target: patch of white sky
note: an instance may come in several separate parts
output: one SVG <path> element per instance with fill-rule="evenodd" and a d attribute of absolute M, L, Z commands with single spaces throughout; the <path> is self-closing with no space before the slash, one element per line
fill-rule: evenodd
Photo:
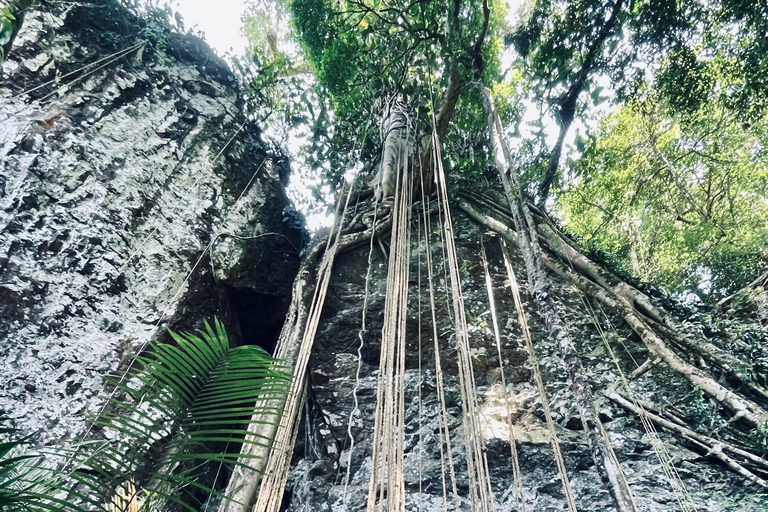
<path fill-rule="evenodd" d="M 244 34 L 242 16 L 245 9 L 245 0 L 237 0 L 179 0 L 172 3 L 171 7 L 182 15 L 185 28 L 203 32 L 208 43 L 221 57 L 228 53 L 237 56 L 243 56 L 247 47 L 247 39 Z"/>
<path fill-rule="evenodd" d="M 243 17 L 246 7 L 246 0 L 176 0 L 170 6 L 182 16 L 185 29 L 203 33 L 206 40 L 221 57 L 244 57 L 248 44 L 244 29 Z M 333 217 L 323 208 L 307 208 L 306 205 L 316 203 L 311 191 L 320 184 L 321 178 L 296 167 L 302 164 L 300 158 L 291 158 L 295 173 L 287 192 L 307 218 L 308 229 L 313 232 L 332 223 Z M 557 139 L 558 127 L 551 113 L 544 112 L 532 101 L 527 101 L 523 117 L 518 128 L 520 134 L 509 140 L 510 144 L 514 147 L 536 132 L 538 123 L 542 122 L 547 144 L 551 147 Z M 281 144 L 291 157 L 298 157 L 310 134 L 306 130 L 290 133 L 270 133 L 269 127 L 263 127 L 267 136 Z M 597 127 L 597 120 L 607 113 L 611 102 L 607 101 L 601 106 L 600 115 L 591 115 L 588 120 L 576 118 L 565 140 L 566 148 L 572 150 L 576 134 L 583 134 Z M 526 0 L 510 0 L 507 22 L 512 26 L 517 25 L 525 15 Z M 502 54 L 502 69 L 511 66 L 516 56 L 511 47 Z M 606 92 L 610 90 L 608 77 L 597 77 L 597 85 L 605 87 Z M 286 35 L 289 30 L 286 20 L 279 20 L 287 26 L 274 28 L 279 35 Z M 292 53 L 299 50 L 280 36 L 280 43 L 293 47 L 280 49 Z M 346 173 L 347 180 L 353 179 L 354 172 Z M 564 159 L 569 151 L 563 151 Z"/>
<path fill-rule="evenodd" d="M 553 115 L 553 111 L 548 109 L 545 102 L 536 101 L 533 97 L 523 101 L 524 109 L 514 136 L 507 132 L 508 142 L 513 149 L 519 147 L 523 141 L 535 138 L 538 131 L 542 129 L 545 136 L 545 142 L 550 149 L 556 143 L 559 133 L 559 127 Z M 612 101 L 602 101 L 598 104 L 591 107 L 589 116 L 576 116 L 564 140 L 561 164 L 569 157 L 576 157 L 574 145 L 577 136 L 584 136 L 597 128 L 600 120 L 609 113 L 612 105 Z M 509 27 L 519 26 L 529 14 L 531 2 L 524 0 L 512 0 L 507 2 L 509 8 L 506 20 Z M 606 75 L 601 75 L 594 78 L 594 82 L 601 91 L 601 100 L 612 100 L 611 79 Z M 503 73 L 514 65 L 518 55 L 512 46 L 505 48 L 501 56 L 501 68 Z M 548 206 L 552 206 L 550 197 Z"/>

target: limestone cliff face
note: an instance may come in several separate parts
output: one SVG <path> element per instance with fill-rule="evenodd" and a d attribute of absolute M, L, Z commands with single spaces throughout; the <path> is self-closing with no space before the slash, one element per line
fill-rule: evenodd
<path fill-rule="evenodd" d="M 283 190 L 289 167 L 262 143 L 258 129 L 244 119 L 234 77 L 203 41 L 191 36 L 173 34 L 140 21 L 110 0 L 85 3 L 42 3 L 28 12 L 0 77 L 0 405 L 21 429 L 40 433 L 42 441 L 80 434 L 101 403 L 102 376 L 119 368 L 149 340 L 167 328 L 191 329 L 219 314 L 242 341 L 270 345 L 282 321 L 304 234 L 282 220 L 289 203 Z"/>
<path fill-rule="evenodd" d="M 337 258 L 310 364 L 312 388 L 294 456 L 286 495 L 287 511 L 364 512 L 372 465 L 371 454 L 387 268 L 386 235 L 383 244 L 373 244 L 367 328 L 361 333 L 369 245 L 355 248 Z M 457 211 L 453 214 L 474 367 L 496 511 L 548 511 L 567 510 L 539 398 L 534 383 L 497 238 Z M 637 418 L 606 399 L 600 392 L 620 385 L 616 368 L 599 335 L 602 329 L 627 374 L 647 357 L 643 348 L 614 312 L 599 310 L 594 318 L 578 289 L 557 278 L 552 292 L 565 314 L 565 322 L 577 342 L 582 363 L 595 390 L 600 417 L 630 485 L 639 510 L 657 512 L 679 510 L 674 493 L 655 454 L 651 439 Z M 406 510 L 443 512 L 443 487 L 434 355 L 424 244 L 414 236 L 409 279 L 409 304 L 405 390 L 405 466 Z M 594 467 L 564 365 L 527 290 L 523 261 L 514 247 L 512 256 L 565 461 L 579 511 L 615 510 L 608 491 Z M 754 486 L 670 432 L 660 429 L 660 435 L 691 498 L 692 510 L 716 512 L 766 510 L 768 499 L 761 487 Z M 465 502 L 454 509 L 449 476 L 446 472 L 450 510 L 469 510 L 469 484 L 466 471 L 456 345 L 438 235 L 434 234 L 432 247 L 435 266 L 437 323 L 458 491 Z M 634 383 L 643 396 L 669 405 L 692 399 L 690 386 L 661 364 Z M 501 352 L 509 395 L 509 410 L 504 398 L 480 252 L 483 243 L 488 254 L 502 338 Z M 523 504 L 516 504 L 506 414 L 512 415 L 522 474 Z M 431 225 L 440 226 L 436 213 Z M 373 206 L 360 204 L 357 212 Z"/>
<path fill-rule="evenodd" d="M 192 329 L 218 314 L 238 341 L 270 347 L 281 328 L 304 238 L 284 195 L 288 166 L 262 143 L 258 129 L 244 119 L 233 75 L 202 41 L 141 22 L 109 0 L 86 3 L 44 3 L 28 12 L 0 78 L 0 408 L 20 427 L 47 441 L 80 434 L 103 402 L 103 375 L 120 370 L 151 339 L 170 329 Z M 338 256 L 310 364 L 311 387 L 286 492 L 285 511 L 364 511 L 371 466 L 371 444 L 387 268 L 386 239 L 373 245 L 367 329 L 361 332 L 369 244 Z M 466 217 L 454 215 L 465 300 L 496 510 L 564 511 L 562 491 L 497 244 Z M 438 408 L 423 244 L 414 241 L 409 291 L 405 472 L 408 510 L 443 511 Z M 611 510 L 611 500 L 592 463 L 563 367 L 531 300 L 525 304 L 579 510 Z M 619 379 L 599 335 L 603 329 L 627 371 L 647 355 L 614 314 L 594 319 L 576 289 L 559 280 L 554 290 L 598 397 Z M 674 496 L 639 420 L 606 400 L 599 404 L 600 415 L 641 511 L 677 510 Z M 660 432 L 697 511 L 767 510 L 765 491 L 748 483 L 671 433 Z M 440 249 L 435 246 L 438 332 L 459 494 L 467 495 L 456 355 Z M 502 352 L 511 404 L 503 396 L 479 252 L 482 242 L 488 251 L 502 330 Z M 650 398 L 665 404 L 688 400 L 693 390 L 661 365 L 637 381 Z M 524 505 L 514 503 L 506 415 L 512 413 L 522 469 Z M 369 199 L 356 206 L 356 218 L 374 207 Z M 526 282 L 520 259 L 514 261 L 521 283 Z"/>

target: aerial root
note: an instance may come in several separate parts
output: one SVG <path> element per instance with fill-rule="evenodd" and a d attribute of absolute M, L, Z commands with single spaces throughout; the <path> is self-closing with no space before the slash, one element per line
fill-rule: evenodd
<path fill-rule="evenodd" d="M 609 309 L 619 312 L 630 327 L 641 339 L 653 357 L 661 359 L 675 371 L 700 388 L 735 414 L 739 414 L 754 428 L 761 427 L 768 414 L 762 407 L 748 399 L 741 397 L 712 378 L 703 371 L 688 363 L 678 356 L 647 322 L 647 318 L 634 308 L 632 302 L 625 296 L 619 294 L 612 288 L 606 288 L 580 273 L 580 267 L 568 268 L 557 259 L 544 253 L 541 258 L 545 266 L 570 282 L 583 292 L 597 300 Z M 517 243 L 518 238 L 515 232 L 494 218 L 480 212 L 466 201 L 459 201 L 459 207 L 477 222 L 491 229 L 512 242 Z"/>
<path fill-rule="evenodd" d="M 764 471 L 768 470 L 768 461 L 724 441 L 715 439 L 696 432 L 682 425 L 678 418 L 676 422 L 659 414 L 648 411 L 649 407 L 639 408 L 615 391 L 609 391 L 605 394 L 610 400 L 627 410 L 644 417 L 669 430 L 677 433 L 705 452 L 707 456 L 712 456 L 724 463 L 735 472 L 755 483 L 768 489 L 768 482 L 759 477 L 733 458 L 725 454 L 726 451 L 741 458 L 746 462 L 754 466 L 759 467 Z"/>
<path fill-rule="evenodd" d="M 755 403 L 736 394 L 699 369 L 686 362 L 676 354 L 672 350 L 652 328 L 657 324 L 637 311 L 626 298 L 618 297 L 613 290 L 608 290 L 580 273 L 578 268 L 568 268 L 558 259 L 544 253 L 542 259 L 544 265 L 605 306 L 621 314 L 628 325 L 642 340 L 650 353 L 648 360 L 629 375 L 629 380 L 635 380 L 662 361 L 694 385 L 699 387 L 733 413 L 731 424 L 740 418 L 755 427 L 762 425 L 766 417 L 766 411 Z M 721 446 L 723 450 L 739 456 L 762 468 L 768 468 L 768 462 L 757 456 L 734 446 L 696 433 L 678 423 L 674 423 L 652 413 L 647 413 L 651 420 L 676 432 L 686 438 L 693 439 L 705 446 L 712 456 L 717 458 L 734 471 L 762 486 L 765 482 L 742 466 L 736 460 L 725 455 L 714 447 Z M 459 200 L 459 207 L 473 220 L 497 233 L 510 242 L 518 243 L 517 233 L 492 216 L 480 212 L 468 199 Z M 609 398 L 623 406 L 631 406 L 636 414 L 640 409 L 624 399 L 620 404 L 620 395 L 614 393 Z M 698 344 L 699 351 L 706 350 L 702 344 Z"/>

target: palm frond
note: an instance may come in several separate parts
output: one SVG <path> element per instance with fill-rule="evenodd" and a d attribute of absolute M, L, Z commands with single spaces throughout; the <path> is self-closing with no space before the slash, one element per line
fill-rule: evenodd
<path fill-rule="evenodd" d="M 186 333 L 170 333 L 174 343 L 151 342 L 146 352 L 137 358 L 136 367 L 123 382 L 113 382 L 120 392 L 121 400 L 113 400 L 107 410 L 97 421 L 106 439 L 77 446 L 70 454 L 78 469 L 69 473 L 76 484 L 71 489 L 73 501 L 100 501 L 110 512 L 149 511 L 171 503 L 190 510 L 196 510 L 194 503 L 189 503 L 189 494 L 196 490 L 206 494 L 216 494 L 214 482 L 201 482 L 197 477 L 205 467 L 233 466 L 238 464 L 238 445 L 244 442 L 267 446 L 270 440 L 245 436 L 250 423 L 261 422 L 253 411 L 273 414 L 280 410 L 289 388 L 291 376 L 281 364 L 260 347 L 252 346 L 231 347 L 222 324 L 216 319 L 212 328 L 207 322 L 204 330 L 197 335 Z"/>
<path fill-rule="evenodd" d="M 15 429 L 0 427 L 0 511 L 7 512 L 47 512 L 63 510 L 56 492 L 56 488 L 62 480 L 57 473 L 41 465 L 42 455 L 31 452 L 27 445 L 28 437 L 20 438 L 12 437 L 18 433 Z M 0 424 L 4 423 L 6 419 L 0 417 Z"/>

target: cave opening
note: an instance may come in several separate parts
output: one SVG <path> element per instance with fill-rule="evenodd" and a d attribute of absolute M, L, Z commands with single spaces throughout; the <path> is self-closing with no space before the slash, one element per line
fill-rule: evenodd
<path fill-rule="evenodd" d="M 237 329 L 236 335 L 239 339 L 240 344 L 260 346 L 271 354 L 273 353 L 290 303 L 287 298 L 273 295 L 260 293 L 253 289 L 227 286 L 227 294 Z"/>

